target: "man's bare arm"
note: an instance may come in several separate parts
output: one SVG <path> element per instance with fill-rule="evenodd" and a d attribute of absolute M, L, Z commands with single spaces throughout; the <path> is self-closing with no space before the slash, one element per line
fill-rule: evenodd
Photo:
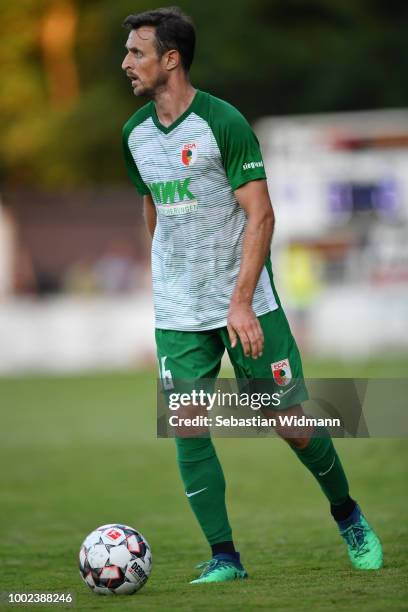
<path fill-rule="evenodd" d="M 259 277 L 270 247 L 274 226 L 274 215 L 265 179 L 249 182 L 236 190 L 235 195 L 241 207 L 245 210 L 247 217 L 247 222 L 244 236 L 239 275 L 232 296 L 229 309 L 227 326 L 232 347 L 236 346 L 238 337 L 240 339 L 245 355 L 256 358 L 262 354 L 264 338 L 260 324 L 252 308 L 252 300 Z"/>
<path fill-rule="evenodd" d="M 143 198 L 143 210 L 146 227 L 147 227 L 149 234 L 153 237 L 156 225 L 156 209 L 151 195 L 144 195 Z"/>

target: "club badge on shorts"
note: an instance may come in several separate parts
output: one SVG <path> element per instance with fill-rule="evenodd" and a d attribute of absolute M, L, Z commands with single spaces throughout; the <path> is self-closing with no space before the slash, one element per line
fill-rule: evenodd
<path fill-rule="evenodd" d="M 292 374 L 289 362 L 289 359 L 285 359 L 271 364 L 272 373 L 274 380 L 277 384 L 281 386 L 285 386 L 289 384 L 292 379 Z"/>

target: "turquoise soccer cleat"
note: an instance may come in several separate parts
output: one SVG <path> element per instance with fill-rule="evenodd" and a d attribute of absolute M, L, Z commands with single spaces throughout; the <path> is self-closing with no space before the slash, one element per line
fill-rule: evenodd
<path fill-rule="evenodd" d="M 222 554 L 217 554 L 210 561 L 202 563 L 196 566 L 198 568 L 204 568 L 200 576 L 196 579 L 190 582 L 190 584 L 200 584 L 214 582 L 222 582 L 239 579 L 247 578 L 247 574 L 239 560 L 239 553 L 236 560 L 232 555 Z"/>
<path fill-rule="evenodd" d="M 383 554 L 381 542 L 357 506 L 356 519 L 353 523 L 345 528 L 340 524 L 340 533 L 346 542 L 348 550 L 349 557 L 354 568 L 364 570 L 373 570 L 380 569 L 383 565 Z"/>

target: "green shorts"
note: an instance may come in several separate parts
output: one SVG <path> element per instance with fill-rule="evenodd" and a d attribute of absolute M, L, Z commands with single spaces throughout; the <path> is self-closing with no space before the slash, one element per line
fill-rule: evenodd
<path fill-rule="evenodd" d="M 197 332 L 156 329 L 155 333 L 158 359 L 163 390 L 169 392 L 178 387 L 178 382 L 183 387 L 183 381 L 193 382 L 203 379 L 215 381 L 220 371 L 222 357 L 226 348 L 238 381 L 250 381 L 251 390 L 283 394 L 278 409 L 286 409 L 308 399 L 307 391 L 304 383 L 302 365 L 298 348 L 283 310 L 280 306 L 275 310 L 258 317 L 264 336 L 264 346 L 262 356 L 255 359 L 245 356 L 240 341 L 235 348 L 231 348 L 227 327 L 217 329 Z"/>

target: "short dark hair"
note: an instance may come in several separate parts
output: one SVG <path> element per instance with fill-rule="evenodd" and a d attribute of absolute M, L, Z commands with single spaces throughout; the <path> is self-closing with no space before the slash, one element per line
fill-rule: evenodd
<path fill-rule="evenodd" d="M 182 65 L 187 73 L 193 61 L 195 46 L 195 30 L 191 18 L 184 14 L 179 7 L 169 7 L 167 8 L 161 8 L 133 15 L 129 15 L 123 22 L 123 26 L 129 29 L 137 29 L 144 26 L 151 26 L 155 27 L 155 41 L 156 47 L 159 57 L 162 57 L 165 52 L 171 49 L 176 49 L 180 54 Z"/>

